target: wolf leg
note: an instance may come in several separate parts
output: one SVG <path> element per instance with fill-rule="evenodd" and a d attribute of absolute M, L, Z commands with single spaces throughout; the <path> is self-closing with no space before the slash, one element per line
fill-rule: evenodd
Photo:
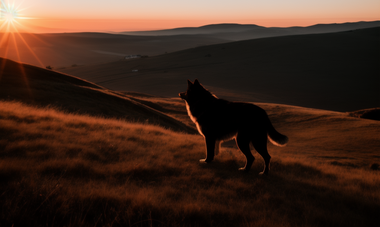
<path fill-rule="evenodd" d="M 270 161 L 271 157 L 268 152 L 267 149 L 267 135 L 266 133 L 262 133 L 261 135 L 256 136 L 252 139 L 252 143 L 257 152 L 263 157 L 265 163 L 264 166 L 264 170 L 259 174 L 267 174 L 269 173 L 270 165 Z"/>
<path fill-rule="evenodd" d="M 235 138 L 238 147 L 243 153 L 246 157 L 246 163 L 244 167 L 238 169 L 240 170 L 248 172 L 250 169 L 255 159 L 251 152 L 250 147 L 250 141 L 249 139 L 242 136 L 237 135 L 236 140 Z"/>
<path fill-rule="evenodd" d="M 198 161 L 203 162 L 210 163 L 214 158 L 214 154 L 215 150 L 216 140 L 214 139 L 206 138 L 205 136 L 206 150 L 206 159 L 202 159 Z"/>
<path fill-rule="evenodd" d="M 218 155 L 220 151 L 220 144 L 223 142 L 219 140 L 216 140 L 215 147 L 215 153 L 213 154 Z"/>

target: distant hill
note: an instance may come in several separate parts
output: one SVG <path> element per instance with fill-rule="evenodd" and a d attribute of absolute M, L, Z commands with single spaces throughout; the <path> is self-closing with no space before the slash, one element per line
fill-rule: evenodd
<path fill-rule="evenodd" d="M 193 79 L 197 78 L 218 96 L 234 100 L 291 104 L 300 106 L 341 111 L 350 111 L 368 108 L 378 107 L 380 103 L 379 85 L 380 59 L 380 27 L 345 32 L 277 37 L 242 41 L 199 47 L 144 59 L 140 59 L 67 69 L 61 71 L 89 80 L 113 90 L 134 91 L 172 97 L 186 89 L 186 79 Z"/>
<path fill-rule="evenodd" d="M 242 24 L 228 23 L 223 24 L 213 24 L 197 27 L 185 27 L 169 29 L 160 30 L 144 31 L 126 32 L 122 32 L 122 34 L 134 35 L 151 36 L 183 35 L 191 35 L 210 34 L 226 32 L 242 32 L 247 31 L 258 28 L 266 28 L 261 26 L 250 24 Z"/>
<path fill-rule="evenodd" d="M 0 57 L 4 57 L 13 60 L 44 67 L 49 65 L 54 68 L 70 67 L 79 65 L 90 64 L 95 64 L 120 60 L 129 55 L 134 55 L 138 54 L 143 55 L 153 56 L 200 46 L 227 42 L 230 41 L 219 38 L 189 35 L 184 35 L 160 37 L 133 36 L 117 34 L 97 33 L 66 33 L 44 34 L 27 34 L 23 33 L 21 35 L 30 48 L 29 50 L 19 35 L 14 35 L 18 47 L 16 50 L 13 37 L 5 34 L 0 34 L 5 39 L 0 42 Z"/>
<path fill-rule="evenodd" d="M 0 58 L 0 100 L 13 101 L 18 101 L 35 106 L 44 107 L 46 106 L 55 107 L 66 112 L 84 114 L 109 118 L 117 118 L 129 121 L 154 124 L 177 131 L 194 132 L 194 129 L 176 120 L 161 112 L 135 101 L 120 93 L 114 92 L 92 83 L 75 77 L 33 66 L 19 63 L 6 59 Z"/>
<path fill-rule="evenodd" d="M 380 21 L 374 21 L 370 22 L 359 22 L 335 24 L 319 24 L 306 27 L 286 27 L 282 28 L 278 27 L 265 27 L 252 24 L 215 24 L 198 27 L 189 27 L 161 30 L 147 31 L 125 32 L 121 34 L 149 36 L 159 36 L 182 35 L 207 35 L 213 37 L 236 41 L 241 40 L 288 35 L 305 34 L 327 33 L 353 30 L 380 26 Z"/>
<path fill-rule="evenodd" d="M 42 67 L 50 66 L 55 69 L 66 67 L 74 67 L 81 65 L 97 64 L 116 61 L 123 59 L 126 55 L 136 55 L 155 56 L 191 48 L 208 45 L 225 43 L 233 41 L 300 34 L 307 34 L 346 31 L 362 28 L 380 26 L 380 21 L 362 22 L 338 24 L 321 24 L 307 27 L 269 28 L 256 25 L 246 24 L 214 24 L 191 28 L 179 28 L 155 31 L 133 32 L 127 32 L 115 34 L 89 32 L 83 33 L 65 33 L 43 34 L 34 34 L 22 33 L 13 37 L 12 35 L 1 33 L 2 38 L 0 44 L 0 57 L 7 58 L 12 60 L 35 65 Z"/>

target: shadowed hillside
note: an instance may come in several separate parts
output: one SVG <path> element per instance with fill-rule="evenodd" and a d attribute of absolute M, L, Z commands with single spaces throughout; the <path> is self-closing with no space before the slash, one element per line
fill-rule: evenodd
<path fill-rule="evenodd" d="M 218 96 L 235 100 L 281 103 L 309 107 L 342 111 L 350 111 L 368 108 L 379 107 L 380 97 L 378 89 L 380 66 L 380 27 L 346 32 L 278 37 L 243 41 L 199 47 L 146 59 L 139 59 L 123 62 L 115 62 L 104 64 L 66 69 L 62 71 L 88 80 L 114 90 L 136 91 L 156 95 L 173 97 L 186 89 L 186 79 L 193 79 L 198 78 L 208 88 Z"/>
<path fill-rule="evenodd" d="M 73 67 L 80 65 L 96 64 L 121 60 L 128 55 L 134 55 L 138 54 L 146 56 L 154 56 L 195 47 L 241 40 L 278 36 L 346 31 L 355 29 L 380 26 L 380 21 L 374 21 L 372 22 L 361 22 L 338 24 L 322 24 L 306 27 L 270 28 L 254 25 L 228 24 L 218 24 L 208 25 L 196 28 L 180 28 L 158 31 L 134 32 L 128 32 L 120 34 L 98 33 L 66 33 L 44 34 L 33 34 L 21 33 L 22 38 L 16 33 L 13 35 L 6 33 L 0 33 L 1 38 L 0 49 L 0 57 L 35 65 L 43 67 L 50 66 L 54 68 Z M 15 46 L 14 39 L 16 40 L 17 48 Z M 34 56 L 38 56 L 39 60 Z"/>
<path fill-rule="evenodd" d="M 204 158 L 205 148 L 203 136 L 175 132 L 152 124 L 179 131 L 193 132 L 193 125 L 186 113 L 185 103 L 178 98 L 159 97 L 133 92 L 115 92 L 79 78 L 32 66 L 1 59 L 0 96 L 0 217 L 0 226 L 201 226 L 332 227 L 376 226 L 380 224 L 377 212 L 380 208 L 380 155 L 380 122 L 351 117 L 344 113 L 276 104 L 256 103 L 266 110 L 275 128 L 290 138 L 289 144 L 282 148 L 269 145 L 268 150 L 272 157 L 271 171 L 268 176 L 257 175 L 263 169 L 263 159 L 253 150 L 256 159 L 249 174 L 236 170 L 245 164 L 244 156 L 230 143 L 223 144 L 220 153 L 211 164 L 203 165 L 197 160 Z"/>
<path fill-rule="evenodd" d="M 380 122 L 349 117 L 343 113 L 272 104 L 260 104 L 268 113 L 275 127 L 291 139 L 287 147 L 280 148 L 269 145 L 268 149 L 272 157 L 270 176 L 258 176 L 264 163 L 260 156 L 253 152 L 256 158 L 250 173 L 243 173 L 237 169 L 244 164 L 244 156 L 234 148 L 222 147 L 221 152 L 210 165 L 199 164 L 198 160 L 204 157 L 204 142 L 202 136 L 177 133 L 154 126 L 130 123 L 118 120 L 67 114 L 48 108 L 34 108 L 20 103 L 0 101 L 0 208 L 0 226 L 199 226 L 216 226 L 309 227 L 336 227 L 379 226 L 378 211 L 380 207 L 380 171 L 368 168 L 372 164 L 379 164 L 380 132 Z"/>
<path fill-rule="evenodd" d="M 294 151 L 302 147 L 301 151 L 295 155 L 338 165 L 360 168 L 367 168 L 373 163 L 380 162 L 380 156 L 376 155 L 374 151 L 380 147 L 380 127 L 380 122 L 372 120 L 358 119 L 351 112 L 345 113 L 292 106 L 286 105 L 263 103 L 254 103 L 266 110 L 273 124 L 280 129 L 279 131 L 292 137 L 291 141 L 285 148 L 281 147 L 271 146 L 271 150 L 278 151 L 280 156 L 293 157 Z M 187 114 L 184 101 L 179 98 L 170 98 L 158 97 L 129 92 L 125 92 L 125 95 L 136 101 L 157 109 L 189 125 L 194 125 Z M 226 147 L 236 147 L 234 142 L 227 142 L 222 145 Z M 371 112 L 367 110 L 362 110 L 357 113 Z M 312 150 L 307 146 L 313 146 Z M 365 153 L 370 154 L 368 157 Z"/>
<path fill-rule="evenodd" d="M 68 33 L 46 34 L 21 34 L 23 38 L 33 52 L 27 47 L 19 35 L 14 35 L 18 47 L 16 50 L 12 34 L 0 34 L 1 36 L 6 38 L 1 40 L 0 47 L 1 52 L 0 57 L 5 57 L 13 60 L 44 67 L 49 65 L 54 68 L 69 67 L 79 65 L 101 63 L 120 60 L 129 55 L 134 55 L 138 54 L 152 56 L 199 46 L 227 42 L 229 41 L 220 38 L 197 36 L 184 36 L 184 35 L 165 37 L 151 37 L 122 35 L 118 34 L 96 33 Z M 43 65 L 36 58 L 33 53 L 38 56 Z M 18 57 L 19 52 L 20 60 Z"/>
<path fill-rule="evenodd" d="M 67 112 L 84 114 L 109 118 L 118 118 L 138 122 L 156 124 L 179 131 L 195 132 L 193 128 L 189 127 L 178 121 L 173 119 L 165 114 L 128 98 L 121 94 L 104 88 L 84 80 L 75 77 L 29 65 L 19 63 L 9 60 L 0 58 L 0 100 L 14 100 L 38 106 L 50 106 L 55 107 Z"/>

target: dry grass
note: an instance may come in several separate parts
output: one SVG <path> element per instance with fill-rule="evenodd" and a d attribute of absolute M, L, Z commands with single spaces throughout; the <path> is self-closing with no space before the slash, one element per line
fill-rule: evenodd
<path fill-rule="evenodd" d="M 124 121 L 61 113 L 53 109 L 40 109 L 13 102 L 0 102 L 0 226 L 232 226 L 379 226 L 378 212 L 380 208 L 380 173 L 358 165 L 353 167 L 333 164 L 330 160 L 314 156 L 313 151 L 323 152 L 313 139 L 319 139 L 322 145 L 332 142 L 322 136 L 323 119 L 333 128 L 332 122 L 341 125 L 350 121 L 338 114 L 298 109 L 292 110 L 286 106 L 265 105 L 277 128 L 292 139 L 286 149 L 269 148 L 273 158 L 272 171 L 269 176 L 258 176 L 262 168 L 262 159 L 255 154 L 257 160 L 249 174 L 240 173 L 237 168 L 244 164 L 244 158 L 235 148 L 223 147 L 221 153 L 211 165 L 198 164 L 198 159 L 204 157 L 204 144 L 201 136 L 177 133 L 154 126 L 128 123 Z M 359 119 L 352 119 L 352 127 L 365 128 L 369 131 L 377 130 L 378 124 Z M 374 157 L 379 146 L 374 142 L 372 150 L 359 154 L 351 152 L 345 154 L 347 158 L 363 156 L 358 162 L 365 162 L 365 156 Z M 342 146 L 341 137 L 336 136 L 337 147 Z M 316 134 L 315 138 L 310 138 L 310 133 Z M 314 117 L 323 113 L 319 119 Z M 304 133 L 299 132 L 301 127 Z"/>
<path fill-rule="evenodd" d="M 99 86 L 93 83 L 68 75 L 30 65 L 23 64 L 6 59 L 0 58 L 1 71 L 0 76 L 0 100 L 16 101 L 42 107 L 48 106 L 58 108 L 70 113 L 83 114 L 99 117 L 118 119 L 130 121 L 157 125 L 177 131 L 184 132 L 195 132 L 195 130 L 170 117 L 143 104 L 137 103 L 120 93 Z"/>

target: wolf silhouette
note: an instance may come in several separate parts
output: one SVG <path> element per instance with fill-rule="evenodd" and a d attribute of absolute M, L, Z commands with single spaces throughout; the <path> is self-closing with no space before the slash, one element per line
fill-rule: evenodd
<path fill-rule="evenodd" d="M 199 161 L 201 162 L 210 163 L 219 152 L 221 142 L 232 139 L 235 139 L 237 145 L 246 158 L 246 165 L 238 170 L 249 171 L 255 159 L 251 152 L 250 145 L 251 143 L 256 151 L 263 157 L 265 164 L 262 174 L 269 174 L 270 162 L 271 157 L 267 150 L 267 140 L 269 139 L 274 145 L 281 146 L 285 146 L 288 141 L 288 137 L 277 132 L 273 126 L 265 110 L 253 104 L 244 102 L 232 102 L 218 98 L 202 86 L 196 78 L 193 84 L 189 79 L 187 91 L 179 93 L 179 96 L 185 101 L 188 114 L 191 119 L 195 124 L 200 134 L 205 138 L 206 148 L 206 158 Z"/>

